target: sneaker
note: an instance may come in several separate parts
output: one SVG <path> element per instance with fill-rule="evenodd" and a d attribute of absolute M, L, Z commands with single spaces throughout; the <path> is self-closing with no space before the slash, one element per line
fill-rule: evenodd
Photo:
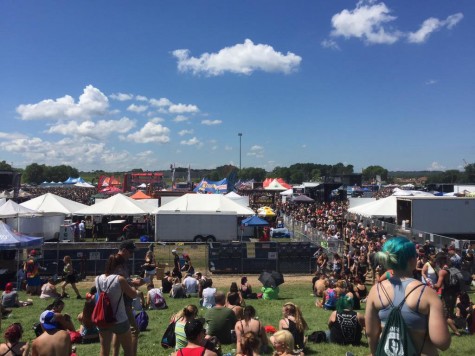
<path fill-rule="evenodd" d="M 77 295 L 77 299 L 83 299 L 81 295 Z"/>

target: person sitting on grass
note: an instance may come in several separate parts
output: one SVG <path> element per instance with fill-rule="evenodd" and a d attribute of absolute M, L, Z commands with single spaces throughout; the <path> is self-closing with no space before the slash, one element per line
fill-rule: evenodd
<path fill-rule="evenodd" d="M 23 329 L 21 323 L 14 323 L 7 328 L 4 333 L 5 343 L 0 344 L 0 355 L 5 356 L 26 356 L 30 354 L 30 346 L 28 342 L 21 341 L 23 333 Z"/>
<path fill-rule="evenodd" d="M 249 333 L 253 333 L 260 341 L 259 343 L 263 352 L 266 353 L 268 349 L 268 341 L 266 333 L 264 326 L 260 321 L 256 319 L 256 311 L 253 306 L 249 305 L 244 308 L 243 314 L 243 318 L 237 321 L 234 328 L 237 340 L 236 345 L 236 349 L 238 354 L 240 353 L 244 354 L 244 345 L 243 336 Z"/>
<path fill-rule="evenodd" d="M 260 338 L 256 336 L 253 332 L 247 332 L 242 336 L 241 341 L 242 346 L 241 351 L 236 353 L 236 356 L 259 356 L 260 354 L 260 348 L 261 342 Z"/>
<path fill-rule="evenodd" d="M 206 331 L 201 320 L 199 319 L 193 319 L 186 323 L 185 328 L 185 332 L 187 341 L 187 345 L 171 355 L 176 356 L 194 356 L 198 355 L 207 356 L 217 356 L 216 352 L 209 350 L 205 348 L 205 341 Z"/>
<path fill-rule="evenodd" d="M 318 307 L 323 308 L 327 310 L 335 310 L 336 308 L 336 303 L 338 299 L 338 296 L 334 281 L 329 279 L 328 283 L 328 287 L 325 291 L 323 295 L 321 302 L 317 300 L 316 305 Z"/>
<path fill-rule="evenodd" d="M 184 308 L 173 317 L 171 321 L 175 321 L 175 331 L 176 341 L 175 350 L 178 350 L 187 346 L 187 339 L 185 331 L 185 327 L 187 323 L 196 318 L 198 314 L 198 308 L 194 305 L 190 304 Z"/>
<path fill-rule="evenodd" d="M 44 332 L 33 341 L 31 347 L 33 356 L 66 356 L 71 354 L 71 340 L 68 332 L 62 329 L 56 321 L 56 313 L 47 309 L 41 314 L 40 319 L 41 326 Z"/>
<path fill-rule="evenodd" d="M 40 298 L 43 299 L 47 299 L 51 298 L 55 299 L 59 297 L 60 297 L 60 295 L 57 291 L 53 278 L 49 277 L 47 281 L 41 288 L 41 293 Z"/>
<path fill-rule="evenodd" d="M 294 339 L 291 333 L 287 330 L 279 330 L 270 337 L 270 341 L 275 351 L 273 355 L 277 356 L 286 356 L 303 355 L 303 353 L 294 353 Z"/>
<path fill-rule="evenodd" d="M 97 290 L 94 285 L 86 295 L 86 299 L 83 308 L 82 312 L 78 314 L 77 319 L 80 323 L 80 327 L 78 331 L 82 338 L 82 343 L 90 343 L 99 341 L 99 330 L 96 324 L 92 320 L 92 315 L 95 305 L 95 297 Z"/>
<path fill-rule="evenodd" d="M 279 330 L 288 330 L 292 334 L 294 341 L 294 352 L 300 352 L 304 350 L 306 341 L 304 334 L 308 327 L 306 322 L 299 307 L 293 303 L 287 301 L 284 305 L 282 309 L 283 318 L 279 322 Z"/>
<path fill-rule="evenodd" d="M 74 325 L 69 314 L 63 314 L 62 312 L 65 306 L 64 300 L 57 298 L 51 304 L 47 306 L 45 311 L 50 311 L 54 313 L 54 319 L 56 327 L 63 330 L 75 331 Z"/>
<path fill-rule="evenodd" d="M 10 282 L 5 285 L 5 289 L 3 293 L 2 294 L 2 306 L 5 308 L 20 307 L 29 306 L 33 304 L 32 300 L 28 299 L 27 301 L 23 301 L 19 300 L 19 296 L 17 292 L 13 287 L 13 283 Z"/>
<path fill-rule="evenodd" d="M 207 335 L 212 336 L 216 336 L 222 344 L 229 344 L 233 343 L 231 335 L 231 331 L 234 331 L 234 329 L 237 319 L 234 313 L 230 309 L 225 307 L 225 296 L 223 292 L 217 291 L 215 297 L 216 305 L 212 308 L 207 310 L 205 315 L 205 319 L 207 324 Z"/>
<path fill-rule="evenodd" d="M 360 345 L 362 336 L 362 331 L 365 325 L 364 316 L 354 311 L 353 312 L 352 300 L 344 296 L 337 301 L 337 310 L 332 312 L 328 321 L 329 331 L 326 332 L 326 340 L 330 342 L 342 345 Z"/>

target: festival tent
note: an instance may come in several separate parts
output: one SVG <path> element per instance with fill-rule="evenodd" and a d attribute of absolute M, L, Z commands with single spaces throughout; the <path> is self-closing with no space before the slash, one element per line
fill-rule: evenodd
<path fill-rule="evenodd" d="M 129 215 L 127 216 L 136 215 L 145 215 L 149 213 L 141 207 L 135 200 L 122 194 L 117 194 L 90 206 L 86 206 L 75 213 L 78 215 Z"/>
<path fill-rule="evenodd" d="M 137 200 L 142 199 L 148 199 L 152 198 L 148 195 L 139 190 L 137 192 L 130 196 L 130 198 Z"/>
<path fill-rule="evenodd" d="M 284 196 L 292 196 L 293 194 L 293 188 L 290 188 L 284 191 L 279 193 L 279 195 Z"/>
<path fill-rule="evenodd" d="M 162 212 L 168 212 L 172 211 L 183 212 L 191 211 L 196 212 L 210 213 L 225 212 L 234 212 L 235 214 L 240 216 L 255 215 L 255 212 L 249 208 L 237 203 L 221 194 L 186 194 L 155 209 L 153 213 L 158 214 Z"/>
<path fill-rule="evenodd" d="M 314 199 L 311 198 L 306 195 L 302 195 L 304 194 L 293 197 L 291 201 L 293 202 L 304 203 L 310 203 L 314 202 Z"/>
<path fill-rule="evenodd" d="M 364 204 L 348 209 L 348 212 L 353 214 L 360 215 L 366 217 L 372 218 L 385 217 L 391 217 L 395 218 L 397 215 L 397 196 L 390 196 L 385 198 L 384 198 Z"/>
<path fill-rule="evenodd" d="M 7 224 L 0 220 L 0 250 L 10 250 L 15 249 L 28 248 L 40 246 L 43 244 L 43 237 L 35 237 L 22 234 L 14 232 Z"/>
<path fill-rule="evenodd" d="M 0 206 L 1 206 L 6 203 L 6 199 L 5 198 L 1 198 L 0 201 Z"/>
<path fill-rule="evenodd" d="M 37 211 L 41 213 L 56 213 L 68 215 L 76 214 L 77 211 L 88 206 L 62 197 L 61 197 L 52 193 L 47 193 L 45 194 L 27 201 L 20 204 L 24 207 Z"/>
<path fill-rule="evenodd" d="M 85 182 L 79 182 L 74 184 L 75 187 L 90 188 L 95 188 L 95 186 L 89 183 Z"/>
<path fill-rule="evenodd" d="M 234 192 L 231 192 L 224 195 L 226 197 L 233 200 L 235 202 L 246 207 L 249 207 L 249 196 L 242 196 Z"/>
<path fill-rule="evenodd" d="M 30 216 L 41 215 L 37 211 L 27 208 L 18 204 L 12 200 L 10 200 L 4 204 L 0 206 L 0 218 L 7 218 L 23 216 Z"/>
<path fill-rule="evenodd" d="M 244 226 L 253 226 L 255 227 L 268 226 L 269 224 L 266 220 L 262 219 L 255 215 L 252 216 L 247 218 L 243 220 L 242 219 L 241 225 Z"/>
<path fill-rule="evenodd" d="M 265 190 L 276 190 L 284 191 L 291 188 L 291 186 L 285 182 L 282 178 L 278 178 L 272 179 L 273 178 L 268 178 L 263 182 L 263 186 Z"/>
<path fill-rule="evenodd" d="M 257 210 L 258 214 L 258 216 L 265 217 L 272 217 L 276 216 L 276 213 L 269 207 L 266 206 L 262 207 Z"/>
<path fill-rule="evenodd" d="M 114 186 L 107 186 L 107 187 L 99 191 L 102 193 L 109 194 L 111 194 L 122 193 L 122 189 L 119 188 Z"/>

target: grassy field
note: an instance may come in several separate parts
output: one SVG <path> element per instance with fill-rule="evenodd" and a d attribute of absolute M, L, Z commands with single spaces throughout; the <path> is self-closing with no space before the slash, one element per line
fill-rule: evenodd
<path fill-rule="evenodd" d="M 330 312 L 315 307 L 314 298 L 311 294 L 310 283 L 310 277 L 294 277 L 286 276 L 286 282 L 281 286 L 280 299 L 275 301 L 253 300 L 247 302 L 255 307 L 263 324 L 277 326 L 281 316 L 281 308 L 285 301 L 292 301 L 300 307 L 309 326 L 308 333 L 318 330 L 326 330 L 326 325 Z M 188 304 L 198 304 L 198 298 L 183 299 L 179 300 L 167 298 L 169 309 L 149 311 L 150 322 L 148 330 L 140 334 L 139 345 L 139 355 L 169 355 L 170 351 L 162 348 L 160 344 L 161 337 L 172 314 Z M 41 312 L 49 302 L 35 297 L 33 306 L 15 309 L 9 318 L 2 320 L 2 329 L 14 322 L 21 322 L 25 330 L 24 340 L 33 340 L 34 334 L 31 327 L 38 319 Z M 356 347 L 350 346 L 346 347 L 330 344 L 309 344 L 305 355 L 344 355 L 346 351 L 350 351 L 357 355 L 368 355 L 369 351 L 365 337 L 363 337 L 364 346 Z M 464 335 L 460 337 L 453 337 L 450 349 L 441 355 L 475 355 L 475 336 Z M 74 319 L 82 309 L 83 301 L 70 298 L 65 300 L 66 306 L 64 312 L 70 314 Z M 80 345 L 76 346 L 78 355 L 99 355 L 99 344 Z M 238 281 L 238 277 L 218 277 L 212 276 L 218 289 L 226 292 L 231 280 Z M 81 282 L 80 287 L 81 292 L 85 293 L 92 282 Z M 258 285 L 257 276 L 250 276 L 249 278 L 256 291 Z M 223 346 L 223 351 L 228 352 L 236 347 L 235 346 Z M 21 299 L 26 299 L 25 293 L 21 293 Z M 200 310 L 200 314 L 204 315 L 205 310 Z M 71 288 L 67 290 L 73 295 Z M 79 327 L 77 320 L 74 324 Z"/>

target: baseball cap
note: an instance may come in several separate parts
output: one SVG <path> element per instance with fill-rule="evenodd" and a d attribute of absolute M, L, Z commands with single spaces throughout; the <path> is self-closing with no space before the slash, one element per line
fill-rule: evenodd
<path fill-rule="evenodd" d="M 30 253 L 31 256 L 34 256 L 39 255 L 38 251 L 34 250 L 31 250 Z"/>
<path fill-rule="evenodd" d="M 13 283 L 9 282 L 5 285 L 5 292 L 9 293 L 10 292 L 13 290 Z"/>
<path fill-rule="evenodd" d="M 119 247 L 120 250 L 125 249 L 131 251 L 135 250 L 136 246 L 133 240 L 126 240 L 122 242 Z"/>
<path fill-rule="evenodd" d="M 39 320 L 44 330 L 53 330 L 57 328 L 57 326 L 55 322 L 55 315 L 54 311 L 46 310 L 41 315 Z"/>

